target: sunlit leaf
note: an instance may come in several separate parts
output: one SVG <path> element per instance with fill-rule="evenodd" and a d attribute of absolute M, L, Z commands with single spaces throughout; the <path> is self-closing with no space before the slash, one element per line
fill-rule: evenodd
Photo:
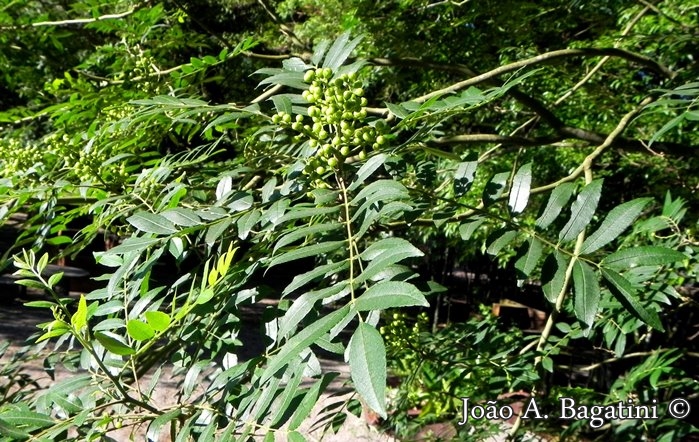
<path fill-rule="evenodd" d="M 276 243 L 273 249 L 274 252 L 283 247 L 293 243 L 298 240 L 319 233 L 323 233 L 341 228 L 342 224 L 333 222 L 327 223 L 313 224 L 308 226 L 295 228 L 291 230 L 280 238 Z"/>
<path fill-rule="evenodd" d="M 72 316 L 71 321 L 72 326 L 78 331 L 82 330 L 87 324 L 87 315 L 88 313 L 87 308 L 87 304 L 84 295 L 81 295 L 78 303 L 78 307 L 76 311 Z"/>
<path fill-rule="evenodd" d="M 313 256 L 316 256 L 338 250 L 342 248 L 346 242 L 344 241 L 330 241 L 297 248 L 281 254 L 270 260 L 268 267 L 271 268 L 277 265 Z"/>
<path fill-rule="evenodd" d="M 357 37 L 350 41 L 350 35 L 348 31 L 335 40 L 325 56 L 323 63 L 323 67 L 326 68 L 336 69 L 340 67 L 351 53 L 362 40 L 361 36 Z"/>
<path fill-rule="evenodd" d="M 95 332 L 94 335 L 98 342 L 103 346 L 109 351 L 115 354 L 125 356 L 130 355 L 135 353 L 135 351 L 127 345 L 111 336 L 102 332 Z"/>
<path fill-rule="evenodd" d="M 159 440 L 162 427 L 172 421 L 179 417 L 182 413 L 182 409 L 176 408 L 160 415 L 151 421 L 147 431 L 146 437 L 150 440 L 155 441 Z"/>
<path fill-rule="evenodd" d="M 126 239 L 123 243 L 107 251 L 106 254 L 123 254 L 131 252 L 138 252 L 142 251 L 146 249 L 150 246 L 159 242 L 161 240 L 151 238 L 135 237 L 131 237 Z"/>
<path fill-rule="evenodd" d="M 427 307 L 429 304 L 422 293 L 413 285 L 405 282 L 395 281 L 382 281 L 370 287 L 363 295 L 356 299 L 356 307 L 358 311 L 377 310 L 382 310 L 392 308 L 415 306 L 420 306 Z"/>
<path fill-rule="evenodd" d="M 515 263 L 515 268 L 526 278 L 535 268 L 542 254 L 543 248 L 541 241 L 536 238 L 530 238 L 527 244 L 522 244 L 519 257 Z"/>
<path fill-rule="evenodd" d="M 468 161 L 459 163 L 454 174 L 454 192 L 455 196 L 460 197 L 467 193 L 473 183 L 476 170 L 478 166 L 478 161 Z"/>
<path fill-rule="evenodd" d="M 173 223 L 163 216 L 147 212 L 139 212 L 127 218 L 128 223 L 140 230 L 147 233 L 162 234 L 170 234 L 178 231 Z"/>
<path fill-rule="evenodd" d="M 140 320 L 136 319 L 132 319 L 127 322 L 127 332 L 131 338 L 137 341 L 145 341 L 151 339 L 155 334 L 155 333 L 152 327 L 146 323 Z"/>
<path fill-rule="evenodd" d="M 350 185 L 347 190 L 349 191 L 353 191 L 360 187 L 364 183 L 366 179 L 374 173 L 380 166 L 384 164 L 387 158 L 386 154 L 379 154 L 371 157 L 358 169 L 355 175 L 354 179 Z"/>
<path fill-rule="evenodd" d="M 160 215 L 177 225 L 187 227 L 195 226 L 201 224 L 201 219 L 194 210 L 183 208 L 174 208 L 163 212 Z"/>
<path fill-rule="evenodd" d="M 568 241 L 573 239 L 588 226 L 594 215 L 601 195 L 603 180 L 599 179 L 593 181 L 582 189 L 578 195 L 575 202 L 571 204 L 571 216 L 569 220 L 559 233 L 559 239 L 562 241 Z"/>
<path fill-rule="evenodd" d="M 627 228 L 631 225 L 651 199 L 649 198 L 640 198 L 622 204 L 612 209 L 597 230 L 588 237 L 584 242 L 580 251 L 581 254 L 588 254 L 597 250 L 615 239 Z"/>
<path fill-rule="evenodd" d="M 361 258 L 366 261 L 370 261 L 369 265 L 365 268 L 363 272 L 354 280 L 358 284 L 370 279 L 390 265 L 400 262 L 407 258 L 424 256 L 422 252 L 406 240 L 401 238 L 385 238 L 371 245 L 361 254 Z"/>
<path fill-rule="evenodd" d="M 490 235 L 488 239 L 489 244 L 487 249 L 487 253 L 492 255 L 496 255 L 505 247 L 516 238 L 518 232 L 515 230 L 510 230 L 508 231 L 497 231 Z"/>
<path fill-rule="evenodd" d="M 264 382 L 268 380 L 273 376 L 304 349 L 310 345 L 336 325 L 348 316 L 354 316 L 348 305 L 319 319 L 293 336 L 282 346 L 280 350 L 269 359 L 267 366 L 260 376 L 260 382 Z"/>
<path fill-rule="evenodd" d="M 531 166 L 532 168 L 532 163 L 527 163 L 520 168 L 514 175 L 510 192 L 509 201 L 509 206 L 512 213 L 515 214 L 521 213 L 525 208 L 528 202 L 531 187 L 532 175 Z"/>
<path fill-rule="evenodd" d="M 358 392 L 364 399 L 367 405 L 383 418 L 387 417 L 385 404 L 386 376 L 386 354 L 382 337 L 376 329 L 368 324 L 361 322 L 350 339 L 347 351 L 347 356 L 350 367 L 351 378 Z"/>
<path fill-rule="evenodd" d="M 536 221 L 536 226 L 542 229 L 547 228 L 559 215 L 562 209 L 568 202 L 576 185 L 569 183 L 563 183 L 554 188 L 551 194 L 544 210 L 540 216 Z"/>
<path fill-rule="evenodd" d="M 484 189 L 482 197 L 485 204 L 488 205 L 494 203 L 504 192 L 510 173 L 508 172 L 503 172 L 495 175 L 490 180 L 486 185 Z"/>
<path fill-rule="evenodd" d="M 664 247 L 658 246 L 639 246 L 620 250 L 609 255 L 602 261 L 602 265 L 606 267 L 619 270 L 632 268 L 637 266 L 664 265 L 683 260 L 687 257 L 681 252 Z"/>
<path fill-rule="evenodd" d="M 159 311 L 146 311 L 145 315 L 147 322 L 150 327 L 157 332 L 165 331 L 169 326 L 171 321 L 170 316 L 166 313 Z"/>
<path fill-rule="evenodd" d="M 461 237 L 464 241 L 468 241 L 473 235 L 480 226 L 485 222 L 485 218 L 478 218 L 474 220 L 467 222 L 459 226 L 459 233 Z"/>

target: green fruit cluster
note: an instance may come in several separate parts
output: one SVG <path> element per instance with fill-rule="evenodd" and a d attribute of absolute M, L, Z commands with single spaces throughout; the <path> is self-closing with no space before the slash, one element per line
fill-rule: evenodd
<path fill-rule="evenodd" d="M 111 146 L 98 149 L 95 144 L 89 148 L 85 148 L 83 143 L 79 140 L 73 139 L 65 134 L 61 136 L 58 132 L 44 138 L 43 142 L 47 145 L 52 147 L 58 158 L 62 160 L 65 168 L 81 182 L 91 182 L 97 180 L 112 182 L 123 182 L 128 176 L 125 169 L 125 164 L 114 163 L 103 165 L 107 160 L 116 154 L 114 150 Z"/>
<path fill-rule="evenodd" d="M 14 138 L 7 140 L 0 140 L 0 176 L 7 178 L 36 179 L 41 169 L 40 165 L 43 164 L 43 159 L 44 153 L 37 145 L 24 145 Z"/>
<path fill-rule="evenodd" d="M 327 172 L 338 170 L 349 157 L 356 156 L 361 160 L 365 158 L 369 149 L 377 150 L 387 142 L 385 135 L 388 125 L 381 119 L 372 124 L 367 123 L 367 100 L 364 96 L 364 90 L 355 73 L 334 77 L 333 71 L 327 67 L 306 71 L 303 80 L 311 86 L 301 94 L 310 105 L 307 110 L 307 117 L 303 115 L 291 115 L 285 112 L 279 112 L 272 117 L 273 123 L 289 128 L 298 133 L 298 139 L 307 138 L 313 154 L 308 158 L 303 172 L 309 177 L 316 187 L 328 187 L 323 178 Z"/>
<path fill-rule="evenodd" d="M 384 326 L 380 327 L 380 332 L 384 338 L 386 345 L 387 352 L 390 354 L 401 354 L 408 348 L 418 342 L 419 334 L 429 331 L 429 319 L 426 312 L 421 312 L 414 321 L 411 327 L 409 324 L 410 319 L 406 313 L 400 312 L 394 312 L 389 320 Z"/>

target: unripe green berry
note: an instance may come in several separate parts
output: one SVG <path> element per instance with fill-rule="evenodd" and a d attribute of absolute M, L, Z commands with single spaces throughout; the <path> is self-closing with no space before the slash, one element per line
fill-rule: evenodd
<path fill-rule="evenodd" d="M 312 82 L 315 78 L 315 71 L 313 70 L 308 70 L 304 75 L 304 82 L 308 83 Z"/>
<path fill-rule="evenodd" d="M 305 89 L 302 93 L 302 97 L 307 101 L 312 103 L 314 102 L 314 98 L 312 93 L 310 91 L 306 90 Z"/>
<path fill-rule="evenodd" d="M 360 87 L 358 88 L 356 88 L 352 91 L 355 96 L 362 97 L 364 94 L 364 89 Z"/>
<path fill-rule="evenodd" d="M 332 157 L 328 159 L 328 166 L 332 167 L 333 168 L 337 167 L 338 163 L 338 162 L 337 158 L 333 157 Z"/>
<path fill-rule="evenodd" d="M 290 124 L 292 120 L 292 118 L 290 114 L 285 113 L 282 118 L 282 121 L 287 124 Z"/>
<path fill-rule="evenodd" d="M 303 115 L 297 114 L 295 118 L 295 121 L 301 123 L 302 123 L 304 119 Z"/>
<path fill-rule="evenodd" d="M 317 174 L 320 175 L 324 174 L 326 170 L 325 169 L 323 166 L 318 166 L 315 171 L 316 171 Z"/>
<path fill-rule="evenodd" d="M 293 130 L 298 131 L 300 131 L 299 132 L 303 130 L 303 124 L 299 122 L 294 122 L 291 126 Z"/>
<path fill-rule="evenodd" d="M 380 136 L 376 137 L 376 142 L 378 145 L 382 145 L 386 143 L 387 140 L 386 139 L 383 135 L 378 135 Z"/>
<path fill-rule="evenodd" d="M 358 155 L 358 158 L 361 160 L 365 160 L 366 158 L 366 152 L 363 150 L 361 150 Z"/>
<path fill-rule="evenodd" d="M 318 131 L 317 135 L 320 140 L 323 140 L 327 138 L 329 134 L 328 133 L 328 132 L 323 129 L 322 129 Z"/>
<path fill-rule="evenodd" d="M 355 117 L 361 120 L 365 119 L 367 115 L 367 113 L 365 109 L 362 109 L 354 114 Z"/>
<path fill-rule="evenodd" d="M 345 145 L 343 145 L 340 150 L 341 156 L 342 154 L 345 158 L 346 157 L 350 154 L 350 150 L 349 146 Z"/>
<path fill-rule="evenodd" d="M 333 74 L 331 69 L 329 68 L 323 68 L 322 71 L 322 77 L 327 80 L 331 78 Z"/>

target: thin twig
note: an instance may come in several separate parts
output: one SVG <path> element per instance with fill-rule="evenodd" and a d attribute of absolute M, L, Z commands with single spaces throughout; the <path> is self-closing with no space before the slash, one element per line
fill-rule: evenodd
<path fill-rule="evenodd" d="M 554 102 L 554 106 L 559 105 L 574 93 L 591 79 L 612 56 L 604 56 L 590 71 L 587 75 L 576 84 L 568 91 Z M 636 15 L 632 18 L 622 32 L 620 37 L 624 37 L 628 35 L 632 29 L 638 22 L 648 11 L 651 7 L 647 6 Z M 615 48 L 619 46 L 621 38 L 618 38 L 614 45 Z"/>
<path fill-rule="evenodd" d="M 660 16 L 681 27 L 685 29 L 692 29 L 693 27 L 689 25 L 685 24 L 663 12 L 656 6 L 652 4 L 645 0 L 636 0 Z"/>
<path fill-rule="evenodd" d="M 102 21 L 116 19 L 120 19 L 131 15 L 146 5 L 148 3 L 141 3 L 122 13 L 107 14 L 92 18 L 69 19 L 63 20 L 38 22 L 22 25 L 6 26 L 0 27 L 0 30 L 18 30 L 33 27 L 62 26 L 75 25 L 82 25 Z"/>
<path fill-rule="evenodd" d="M 282 22 L 280 18 L 276 13 L 271 5 L 265 0 L 258 0 L 258 3 L 262 6 L 265 11 L 280 28 L 283 34 L 290 39 L 293 44 L 302 48 L 305 48 L 306 46 L 298 37 L 289 26 Z"/>
<path fill-rule="evenodd" d="M 531 193 L 540 193 L 554 188 L 563 183 L 575 180 L 591 165 L 591 163 L 609 147 L 614 144 L 615 139 L 624 131 L 633 118 L 641 112 L 646 105 L 653 101 L 653 97 L 649 97 L 644 100 L 635 108 L 624 116 L 619 122 L 615 128 L 597 148 L 584 159 L 582 164 L 577 167 L 571 174 L 553 183 L 531 189 Z"/>
<path fill-rule="evenodd" d="M 279 92 L 283 87 L 282 85 L 275 85 L 275 86 L 269 89 L 251 101 L 250 103 L 253 104 L 261 102 L 269 98 Z"/>

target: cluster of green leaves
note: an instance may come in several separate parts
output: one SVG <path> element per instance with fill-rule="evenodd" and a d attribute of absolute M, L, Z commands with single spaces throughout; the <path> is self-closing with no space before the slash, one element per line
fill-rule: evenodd
<path fill-rule="evenodd" d="M 501 33 L 483 10 L 449 2 L 403 1 L 378 5 L 357 0 L 358 19 L 327 23 L 370 32 L 363 44 L 346 34 L 302 57 L 250 53 L 257 42 L 237 32 L 212 29 L 211 11 L 194 19 L 199 2 L 181 6 L 140 4 L 74 6 L 50 20 L 90 11 L 85 27 L 86 38 L 105 37 L 96 48 L 72 51 L 76 55 L 41 78 L 31 75 L 21 87 L 18 71 L 8 70 L 12 89 L 28 88 L 30 96 L 0 110 L 5 137 L 0 143 L 5 174 L 0 184 L 0 220 L 19 212 L 30 212 L 16 247 L 33 248 L 15 260 L 24 285 L 48 291 L 52 299 L 31 305 L 52 310 L 55 318 L 36 337 L 42 347 L 56 339 L 52 364 L 82 367 L 82 371 L 42 392 L 25 392 L 0 405 L 0 434 L 7 439 L 99 439 L 124 426 L 134 431 L 145 425 L 150 440 L 169 430 L 175 440 L 243 440 L 253 435 L 303 440 L 301 425 L 336 374 L 323 371 L 318 349 L 345 359 L 362 402 L 386 419 L 386 370 L 401 354 L 387 353 L 378 328 L 384 309 L 427 306 L 430 295 L 445 289 L 415 272 L 425 254 L 419 247 L 437 234 L 447 237 L 467 254 L 478 248 L 503 264 L 511 261 L 518 280 L 538 280 L 553 313 L 538 341 L 525 342 L 513 334 L 495 333 L 492 322 L 472 323 L 435 335 L 419 334 L 419 341 L 436 352 L 405 368 L 430 380 L 446 375 L 448 396 L 436 381 L 427 390 L 438 399 L 422 404 L 432 420 L 454 412 L 458 394 L 492 395 L 519 387 L 536 392 L 576 339 L 614 352 L 620 358 L 652 336 L 673 331 L 667 313 L 681 298 L 672 287 L 696 277 L 696 242 L 679 228 L 683 203 L 668 197 L 658 217 L 651 199 L 631 192 L 606 196 L 615 156 L 610 148 L 620 134 L 611 132 L 638 97 L 628 91 L 640 86 L 631 80 L 620 89 L 590 88 L 553 117 L 541 108 L 573 86 L 580 64 L 564 58 L 560 65 L 534 68 L 541 60 L 520 60 L 552 49 L 544 36 L 527 43 L 519 32 Z M 54 290 L 59 277 L 42 277 L 48 258 L 35 259 L 43 244 L 68 245 L 65 254 L 81 251 L 107 230 L 122 237 L 119 246 L 96 255 L 96 262 L 111 269 L 96 278 L 105 285 L 74 302 Z M 252 359 L 240 360 L 243 309 L 265 298 L 279 298 L 262 319 L 268 346 Z M 503 341 L 480 351 L 496 360 L 498 369 L 533 367 L 539 376 L 505 383 L 474 360 L 469 345 L 487 346 L 482 331 Z M 404 38 L 403 32 L 438 36 L 445 43 L 433 57 L 452 65 L 401 59 L 347 60 L 355 48 L 368 55 L 428 53 L 422 39 Z M 640 8 L 618 2 L 594 14 L 600 46 Z M 638 381 L 632 394 L 655 397 L 658 385 L 691 385 L 669 357 L 650 386 Z M 518 30 L 535 23 L 543 36 L 572 32 L 584 24 L 578 14 L 563 21 L 515 19 Z M 176 404 L 156 404 L 152 393 L 168 365 L 180 382 Z M 275 28 L 295 8 L 327 14 L 334 3 L 285 1 L 270 8 Z M 30 12 L 31 23 L 15 16 L 31 4 L 19 1 L 5 8 L 0 18 L 23 34 L 46 17 Z M 454 373 L 444 375 L 441 359 L 466 362 L 469 370 L 485 370 L 479 383 L 462 383 Z M 255 98 L 248 79 L 225 71 L 251 73 L 269 58 L 284 61 L 258 71 L 267 90 Z M 655 61 L 624 52 L 613 52 L 630 76 L 638 64 L 665 72 Z M 620 141 L 613 146 L 639 145 L 667 122 L 660 119 Z M 443 74 L 398 75 L 396 70 L 369 67 L 372 63 L 437 69 Z M 370 14 L 392 8 L 412 14 L 391 14 L 392 33 L 380 39 L 374 31 L 387 22 Z M 547 123 L 518 138 L 515 130 L 532 111 Z M 259 279 L 272 277 L 294 268 L 293 278 L 270 291 Z M 158 280 L 158 268 L 173 259 L 179 272 L 169 281 Z M 73 237 L 64 233 L 80 214 L 92 219 Z M 228 2 L 220 15 L 241 13 L 254 2 Z M 472 338 L 463 348 L 444 344 L 461 332 Z M 663 403 L 685 390 L 667 388 L 656 395 Z M 468 62 L 481 71 L 501 66 L 476 82 Z M 3 53 L 2 63 L 25 66 L 20 58 Z M 668 166 L 664 158 L 641 159 L 644 165 Z M 168 55 L 173 47 L 191 55 L 180 61 Z M 319 421 L 333 424 L 340 405 Z M 505 347 L 520 355 L 503 364 Z M 496 34 L 506 38 L 499 50 L 492 50 Z M 578 7 L 554 5 L 545 14 Z M 315 41 L 314 31 L 307 20 L 306 38 Z M 520 2 L 510 2 L 514 9 L 532 12 Z M 626 170 L 639 170 L 622 155 Z M 691 104 L 682 123 L 693 121 Z M 626 11 L 619 23 L 612 19 L 617 11 Z M 240 94 L 239 104 L 221 103 Z M 681 132 L 675 142 L 693 142 Z M 231 89 L 214 98 L 215 87 Z M 267 50 L 276 37 L 257 45 Z M 473 28 L 490 30 L 479 38 Z M 59 32 L 44 31 L 54 42 Z"/>
<path fill-rule="evenodd" d="M 391 399 L 390 415 L 386 425 L 401 438 L 413 436 L 427 424 L 445 422 L 450 422 L 456 427 L 462 418 L 463 398 L 470 398 L 474 404 L 501 397 L 503 392 L 522 391 L 538 379 L 531 360 L 519 357 L 517 351 L 524 341 L 521 332 L 515 329 L 504 331 L 490 311 L 485 306 L 481 310 L 482 318 L 475 318 L 463 323 L 451 324 L 432 333 L 427 326 L 427 316 L 418 319 L 411 328 L 406 325 L 409 320 L 407 315 L 395 313 L 382 330 L 386 341 L 390 371 L 401 383 L 390 393 Z M 497 427 L 490 429 L 487 421 L 476 421 L 458 430 L 463 437 L 473 436 L 474 427 L 484 430 L 500 431 Z M 409 415 L 411 410 L 420 412 L 415 416 Z M 488 433 L 480 433 L 479 437 L 488 438 Z"/>

